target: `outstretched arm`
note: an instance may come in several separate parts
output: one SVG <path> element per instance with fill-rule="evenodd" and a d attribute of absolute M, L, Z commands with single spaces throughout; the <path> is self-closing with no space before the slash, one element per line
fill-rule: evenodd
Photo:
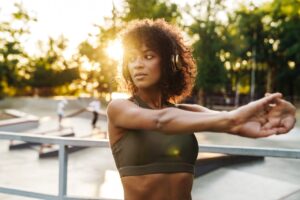
<path fill-rule="evenodd" d="M 250 103 L 235 110 L 228 112 L 195 112 L 187 111 L 175 108 L 167 108 L 159 110 L 153 110 L 141 108 L 127 100 L 116 100 L 110 103 L 107 110 L 109 119 L 109 123 L 111 123 L 116 127 L 127 129 L 139 129 L 161 131 L 170 134 L 180 134 L 186 132 L 199 132 L 204 131 L 225 132 L 242 136 L 255 138 L 284 133 L 280 127 L 283 125 L 277 121 L 270 124 L 269 120 L 270 117 L 276 115 L 269 115 L 273 108 L 269 112 L 265 112 L 271 107 L 268 106 L 281 98 L 281 94 L 275 93 L 256 101 Z M 285 111 L 287 116 L 293 121 L 295 117 L 291 112 L 292 108 L 288 111 Z M 283 109 L 278 109 L 277 118 L 282 116 Z M 289 131 L 294 125 L 287 127 L 285 131 Z"/>
<path fill-rule="evenodd" d="M 267 130 L 273 128 L 275 133 L 273 134 L 283 134 L 288 132 L 294 127 L 296 120 L 295 115 L 296 117 L 296 108 L 289 102 L 281 98 L 277 98 L 272 102 L 267 105 L 262 109 L 257 108 L 257 116 L 249 120 L 245 123 L 236 122 L 236 127 L 232 128 L 234 134 L 237 134 L 241 136 L 248 137 L 256 137 L 256 133 L 249 133 L 253 129 L 257 129 L 258 127 L 254 128 L 255 126 L 259 125 L 261 130 Z M 205 107 L 199 105 L 193 104 L 178 104 L 177 106 L 178 108 L 190 111 L 197 112 L 216 113 L 220 113 L 220 111 L 211 110 Z M 234 118 L 238 118 L 243 117 L 245 111 L 245 107 L 241 107 L 232 112 L 237 116 Z M 268 92 L 266 95 L 267 96 L 271 95 Z M 259 121 L 260 125 L 255 123 Z M 246 106 L 247 109 L 251 104 Z"/>

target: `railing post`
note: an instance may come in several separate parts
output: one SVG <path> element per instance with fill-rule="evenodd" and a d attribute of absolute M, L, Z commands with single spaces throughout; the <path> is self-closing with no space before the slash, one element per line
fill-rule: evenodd
<path fill-rule="evenodd" d="M 67 194 L 67 176 L 68 160 L 68 156 L 67 149 L 68 151 L 68 146 L 64 145 L 65 144 L 60 144 L 59 147 L 59 199 L 61 200 L 65 199 L 64 198 Z"/>

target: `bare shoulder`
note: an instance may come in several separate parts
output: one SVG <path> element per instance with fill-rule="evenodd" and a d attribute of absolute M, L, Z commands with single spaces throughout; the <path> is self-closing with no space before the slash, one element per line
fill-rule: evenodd
<path fill-rule="evenodd" d="M 137 115 L 137 114 L 140 110 L 139 106 L 138 106 L 134 103 L 128 99 L 115 99 L 110 102 L 107 107 L 107 116 L 109 120 L 109 122 L 115 125 L 115 126 L 119 126 L 123 128 L 126 128 L 123 125 L 127 123 L 132 117 L 133 116 Z"/>
<path fill-rule="evenodd" d="M 124 130 L 122 127 L 118 127 L 116 124 L 117 118 L 122 111 L 123 111 L 126 106 L 127 108 L 129 103 L 129 106 L 131 102 L 129 100 L 125 99 L 115 99 L 110 102 L 107 107 L 108 124 L 109 140 L 111 145 L 112 145 L 120 139 L 124 134 Z"/>
<path fill-rule="evenodd" d="M 127 99 L 115 99 L 110 102 L 107 107 L 107 115 L 110 120 L 111 121 L 113 122 L 116 117 L 122 115 L 120 114 L 124 114 L 130 110 L 138 107 L 136 104 L 131 101 Z"/>
<path fill-rule="evenodd" d="M 109 120 L 109 124 L 113 125 L 115 127 L 123 129 L 143 129 L 151 130 L 155 129 L 157 125 L 158 119 L 162 114 L 164 111 L 164 109 L 157 109 L 159 110 L 144 108 L 129 100 L 121 99 L 117 100 L 113 100 L 113 101 L 109 103 L 107 110 L 107 115 Z"/>
<path fill-rule="evenodd" d="M 129 100 L 125 99 L 117 99 L 110 102 L 107 108 L 108 123 L 108 127 L 110 138 L 111 145 L 112 144 L 117 141 L 124 135 L 124 131 L 128 130 L 129 129 L 140 129 L 147 128 L 150 126 L 154 126 L 151 121 L 154 121 L 149 119 L 149 111 L 151 114 L 151 110 L 144 109 L 140 107 L 133 102 Z"/>

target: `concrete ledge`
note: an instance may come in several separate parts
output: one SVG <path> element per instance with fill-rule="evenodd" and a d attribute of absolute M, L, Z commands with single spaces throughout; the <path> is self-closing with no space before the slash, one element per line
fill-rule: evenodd
<path fill-rule="evenodd" d="M 3 120 L 0 121 L 0 131 L 6 131 L 17 132 L 21 131 L 24 132 L 24 131 L 38 127 L 39 123 L 39 118 L 33 115 L 28 114 L 17 110 L 11 109 L 7 109 L 3 111 L 5 112 L 5 113 L 14 117 L 16 117 L 15 118 Z"/>
<path fill-rule="evenodd" d="M 204 156 L 197 159 L 195 167 L 195 178 L 196 178 L 210 172 L 218 169 L 222 167 L 231 165 L 236 164 L 244 163 L 254 161 L 260 161 L 264 160 L 264 157 L 260 156 L 240 156 L 221 154 L 217 154 L 214 156 Z M 201 155 L 201 154 L 202 153 L 198 154 Z"/>

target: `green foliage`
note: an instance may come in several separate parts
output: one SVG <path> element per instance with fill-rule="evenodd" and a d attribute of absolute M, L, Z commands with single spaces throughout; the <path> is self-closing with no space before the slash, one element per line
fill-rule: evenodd
<path fill-rule="evenodd" d="M 26 64 L 28 61 L 28 57 L 20 41 L 21 37 L 26 37 L 30 33 L 29 31 L 28 24 L 33 21 L 35 21 L 35 18 L 31 17 L 24 9 L 21 4 L 15 4 L 16 11 L 12 15 L 12 19 L 9 21 L 0 21 L 0 33 L 1 31 L 0 40 L 0 97 L 4 96 L 11 93 L 10 88 L 14 87 L 21 88 L 24 86 L 24 72 L 27 68 Z M 15 23 L 22 23 L 23 26 L 17 28 L 10 26 Z"/>
<path fill-rule="evenodd" d="M 248 84 L 249 90 L 246 94 L 250 94 L 250 83 L 252 78 L 255 78 L 256 85 L 255 90 L 256 96 L 262 96 L 266 90 L 266 88 L 271 87 L 269 82 L 270 78 L 262 81 L 258 79 L 261 78 L 261 70 L 264 70 L 263 74 L 266 78 L 266 70 L 270 70 L 276 67 L 276 65 L 272 64 L 276 57 L 276 53 L 272 49 L 272 44 L 268 41 L 275 41 L 273 34 L 270 29 L 269 25 L 264 22 L 270 18 L 266 13 L 266 12 L 258 8 L 249 6 L 251 7 L 243 7 L 236 11 L 235 14 L 231 20 L 232 25 L 235 27 L 236 31 L 235 39 L 231 40 L 233 49 L 229 51 L 235 59 L 234 63 L 238 63 L 242 66 L 234 72 L 238 76 L 237 79 L 241 80 L 245 79 L 249 80 L 246 85 L 241 82 L 237 84 L 245 86 Z M 265 67 L 270 65 L 269 69 Z M 242 93 L 240 90 L 236 92 Z"/>
<path fill-rule="evenodd" d="M 69 84 L 73 81 L 79 78 L 79 68 L 72 63 L 67 62 L 63 56 L 63 52 L 66 47 L 66 42 L 67 42 L 65 38 L 62 37 L 57 40 L 52 39 L 54 38 L 49 38 L 48 45 L 49 49 L 42 55 L 36 58 L 32 58 L 30 64 L 31 67 L 30 72 L 30 79 L 26 81 L 28 85 L 35 89 L 38 93 L 38 95 L 54 95 L 54 88 L 68 84 Z M 49 88 L 46 91 L 41 93 L 40 91 L 45 91 L 45 88 Z"/>
<path fill-rule="evenodd" d="M 126 0 L 125 3 L 125 10 L 126 12 L 124 16 L 123 15 L 123 20 L 126 22 L 136 19 L 142 19 L 149 18 L 154 19 L 163 18 L 167 21 L 172 22 L 176 22 L 176 20 L 180 19 L 181 16 L 178 10 L 178 6 L 176 4 L 161 0 L 149 0 L 145 1 L 135 0 Z"/>
<path fill-rule="evenodd" d="M 64 85 L 73 81 L 74 80 L 79 78 L 79 73 L 78 68 L 74 68 L 62 70 L 55 70 L 50 68 L 46 68 L 42 65 L 39 66 L 37 65 L 32 75 L 32 77 L 29 81 L 30 85 L 35 88 L 51 87 L 55 87 Z"/>
<path fill-rule="evenodd" d="M 280 41 L 278 47 L 278 51 L 282 57 L 275 81 L 275 88 L 282 91 L 285 95 L 294 96 L 299 89 L 297 87 L 300 74 L 300 57 L 299 53 L 300 49 L 300 37 L 299 33 L 300 27 L 300 2 L 297 0 L 281 0 L 283 1 L 274 0 L 270 5 L 270 14 L 273 18 L 274 30 L 277 34 Z M 293 63 L 293 66 L 289 66 L 289 63 Z"/>
<path fill-rule="evenodd" d="M 198 73 L 196 79 L 196 90 L 202 89 L 205 94 L 210 94 L 220 92 L 224 86 L 227 78 L 226 73 L 223 62 L 221 62 L 219 55 L 225 44 L 222 35 L 225 30 L 222 24 L 215 20 L 217 11 L 223 8 L 222 4 L 217 2 L 212 5 L 210 1 L 206 1 L 207 5 L 202 2 L 202 4 L 198 4 L 199 10 L 203 9 L 203 5 L 207 11 L 207 16 L 202 17 L 194 17 L 195 22 L 190 26 L 190 34 L 194 37 L 200 38 L 194 42 L 193 46 L 194 52 L 194 56 L 196 61 Z"/>
<path fill-rule="evenodd" d="M 223 64 L 218 56 L 218 54 L 222 47 L 221 44 L 222 44 L 218 35 L 212 30 L 212 32 L 207 32 L 200 29 L 198 29 L 198 33 L 201 39 L 193 44 L 194 52 L 194 56 L 196 60 L 198 73 L 196 80 L 196 86 L 198 89 L 202 88 L 208 93 L 219 92 L 226 80 L 226 72 Z"/>
<path fill-rule="evenodd" d="M 240 76 L 250 76 L 250 70 L 255 63 L 255 75 L 264 81 L 256 79 L 256 93 L 262 95 L 266 91 L 270 92 L 279 90 L 287 95 L 292 95 L 295 93 L 290 89 L 285 88 L 294 88 L 293 86 L 289 86 L 298 75 L 297 69 L 292 72 L 288 66 L 288 62 L 294 62 L 296 69 L 299 65 L 299 53 L 298 55 L 300 45 L 299 36 L 300 24 L 299 15 L 299 1 L 287 0 L 274 0 L 273 2 L 265 4 L 259 8 L 254 6 L 247 7 L 245 6 L 236 11 L 235 11 L 233 19 L 231 23 L 236 27 L 236 32 L 235 39 L 228 41 L 233 43 L 231 53 L 238 60 L 246 60 L 250 67 L 241 68 Z"/>

